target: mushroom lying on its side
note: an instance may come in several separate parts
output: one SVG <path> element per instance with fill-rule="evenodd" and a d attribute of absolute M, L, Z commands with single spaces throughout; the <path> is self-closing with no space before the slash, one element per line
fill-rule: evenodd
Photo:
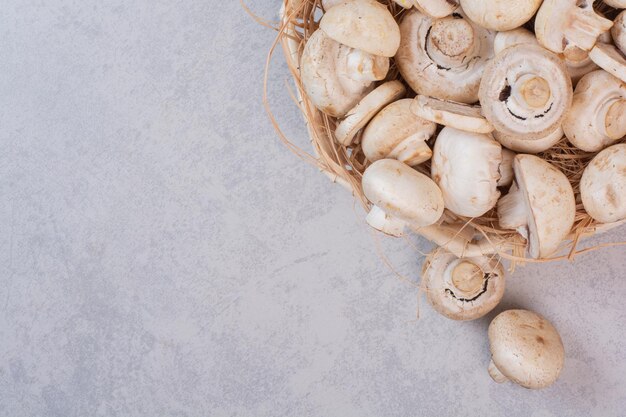
<path fill-rule="evenodd" d="M 523 387 L 531 389 L 540 389 L 552 385 L 558 378 L 563 367 L 565 354 L 563 345 L 559 333 L 551 323 L 541 316 L 528 310 L 508 310 L 497 315 L 489 325 L 488 334 L 492 358 L 489 367 L 489 373 L 493 380 L 499 383 L 509 380 Z"/>
<path fill-rule="evenodd" d="M 401 162 L 391 159 L 383 159 L 375 162 L 366 169 L 363 175 L 362 182 L 363 193 L 373 206 L 366 219 L 367 223 L 376 229 L 393 236 L 402 236 L 406 222 L 418 227 L 431 225 L 438 221 L 443 214 L 444 206 L 441 191 L 431 179 Z"/>
<path fill-rule="evenodd" d="M 589 0 L 584 1 L 570 0 L 544 0 L 536 16 L 535 23 L 535 33 L 540 45 L 556 53 L 562 53 L 567 46 L 571 44 L 587 51 L 592 49 L 600 35 L 611 28 L 613 22 L 597 14 L 593 8 L 593 1 Z"/>
<path fill-rule="evenodd" d="M 366 52 L 378 56 L 391 57 L 395 55 L 400 43 L 400 30 L 394 18 L 385 6 L 374 0 L 344 0 L 343 2 L 331 8 L 322 16 L 319 27 L 328 37 L 340 43 Z"/>
<path fill-rule="evenodd" d="M 564 132 L 570 142 L 578 148 L 588 152 L 597 152 L 626 135 L 626 84 L 601 69 L 586 75 L 580 80 L 575 90 L 572 105 L 563 123 Z"/>
<path fill-rule="evenodd" d="M 626 57 L 613 45 L 598 43 L 594 47 L 589 53 L 591 60 L 601 68 L 605 70 L 612 75 L 618 78 L 624 82 L 626 82 Z"/>
<path fill-rule="evenodd" d="M 367 159 L 373 162 L 385 158 L 396 159 L 410 166 L 414 166 L 424 162 L 431 158 L 433 152 L 425 142 L 432 137 L 436 130 L 436 124 L 416 116 L 410 109 L 413 99 L 403 99 L 391 103 L 376 115 L 366 127 L 361 137 L 362 149 Z"/>
<path fill-rule="evenodd" d="M 389 59 L 385 57 L 378 57 L 356 49 L 341 44 L 329 38 L 322 31 L 318 30 L 308 39 L 301 58 L 301 78 L 306 95 L 318 109 L 333 117 L 342 117 L 360 101 L 368 92 L 372 90 L 374 81 L 384 79 L 389 69 Z"/>
<path fill-rule="evenodd" d="M 506 49 L 496 56 L 485 68 L 480 85 L 479 96 L 483 114 L 495 128 L 496 132 L 507 136 L 511 142 L 526 142 L 544 138 L 553 133 L 558 129 L 572 101 L 572 85 L 564 63 L 559 57 L 536 45 L 519 44 Z"/>
<path fill-rule="evenodd" d="M 620 49 L 623 54 L 626 54 L 626 10 L 623 10 L 616 18 L 614 21 L 614 25 L 611 30 L 611 34 L 614 42 L 616 46 Z"/>
<path fill-rule="evenodd" d="M 503 150 L 500 144 L 489 135 L 461 131 L 447 126 L 439 134 L 435 143 L 431 165 L 431 176 L 441 190 L 446 208 L 458 215 L 468 217 L 480 217 L 495 206 L 500 196 L 499 185 L 503 185 L 500 181 L 502 177 L 501 170 L 510 171 L 507 167 L 502 168 L 503 158 Z"/>
<path fill-rule="evenodd" d="M 492 132 L 494 128 L 484 117 L 479 106 L 474 106 L 462 103 L 453 102 L 420 95 L 418 95 L 411 105 L 411 111 L 418 116 L 427 120 L 446 126 L 470 132 L 479 133 L 488 133 Z"/>
<path fill-rule="evenodd" d="M 401 35 L 401 43 L 395 58 L 396 63 L 403 78 L 415 92 L 423 95 L 470 104 L 478 101 L 478 90 L 483 69 L 487 61 L 493 57 L 493 39 L 496 34 L 478 26 L 458 13 L 441 19 L 433 19 L 413 9 L 405 15 L 400 25 Z"/>
<path fill-rule="evenodd" d="M 513 165 L 515 180 L 507 195 L 500 198 L 497 206 L 500 227 L 504 229 L 515 229 L 528 240 L 528 253 L 533 258 L 545 258 L 557 251 L 561 243 L 568 235 L 574 223 L 576 208 L 576 204 L 573 189 L 567 177 L 559 170 L 543 159 L 532 155 L 519 154 L 514 158 Z"/>
<path fill-rule="evenodd" d="M 586 212 L 597 221 L 603 223 L 608 223 L 620 221 L 626 219 L 626 144 L 618 144 L 607 148 L 596 155 L 585 169 L 580 184 L 581 199 Z"/>
<path fill-rule="evenodd" d="M 482 317 L 496 307 L 502 298 L 505 288 L 505 275 L 503 265 L 494 257 L 484 257 L 459 258 L 443 249 L 437 249 L 429 254 L 422 268 L 422 283 L 429 302 L 437 312 L 452 320 L 472 320 Z"/>
<path fill-rule="evenodd" d="M 514 29 L 523 25 L 531 19 L 541 5 L 542 0 L 493 0 L 489 1 L 481 0 L 461 0 L 461 6 L 463 10 L 472 21 L 485 28 L 497 31 L 505 31 Z"/>

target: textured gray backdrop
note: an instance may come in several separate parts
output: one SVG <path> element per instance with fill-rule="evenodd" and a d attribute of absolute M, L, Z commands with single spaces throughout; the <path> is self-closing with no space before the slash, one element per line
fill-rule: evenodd
<path fill-rule="evenodd" d="M 486 329 L 493 315 L 472 323 L 455 323 L 438 316 L 422 301 L 420 321 L 415 321 L 417 290 L 394 276 L 377 255 L 377 244 L 399 271 L 416 281 L 423 257 L 403 241 L 372 237 L 350 195 L 292 155 L 279 142 L 261 106 L 262 65 L 275 33 L 252 22 L 236 1 L 196 0 L 72 1 L 5 0 L 0 11 L 0 416 L 432 416 L 625 416 L 626 397 L 624 248 L 614 248 L 582 257 L 573 263 L 525 267 L 510 278 L 503 307 L 527 307 L 543 313 L 559 328 L 568 354 L 560 382 L 540 393 L 491 382 L 486 371 L 489 358 Z M 286 94 L 272 93 L 272 104 L 288 134 L 306 146 L 301 120 Z M 274 18 L 280 1 L 249 0 L 250 7 L 265 18 Z M 288 75 L 279 58 L 274 61 L 270 90 L 281 91 Z M 626 229 L 602 237 L 606 240 L 626 240 Z M 427 252 L 431 245 L 416 238 L 416 248 Z"/>

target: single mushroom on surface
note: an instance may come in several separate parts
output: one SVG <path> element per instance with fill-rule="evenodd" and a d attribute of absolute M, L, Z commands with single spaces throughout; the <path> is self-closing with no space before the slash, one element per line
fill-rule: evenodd
<path fill-rule="evenodd" d="M 558 169 L 546 161 L 534 155 L 518 154 L 513 161 L 513 167 L 515 179 L 508 193 L 499 199 L 497 207 L 500 228 L 517 230 L 528 242 L 528 253 L 533 258 L 546 258 L 558 250 L 561 243 L 569 234 L 574 223 L 576 211 L 576 205 L 573 188 L 566 176 Z"/>
<path fill-rule="evenodd" d="M 329 9 L 321 18 L 319 28 L 330 38 L 340 43 L 376 56 L 391 57 L 395 55 L 400 43 L 400 30 L 393 16 L 385 6 L 374 0 L 345 0 L 339 4 Z"/>
<path fill-rule="evenodd" d="M 497 33 L 494 41 L 494 51 L 496 55 L 505 49 L 509 47 L 521 44 L 526 44 L 539 45 L 539 44 L 533 32 L 521 27 L 513 30 L 499 32 Z"/>
<path fill-rule="evenodd" d="M 589 53 L 589 56 L 593 62 L 606 71 L 626 83 L 626 58 L 615 46 L 598 42 Z"/>
<path fill-rule="evenodd" d="M 563 123 L 564 132 L 570 142 L 578 148 L 588 152 L 597 152 L 616 141 L 626 136 L 626 84 L 603 70 L 597 70 L 586 75 L 580 80 L 575 90 L 572 105 Z"/>
<path fill-rule="evenodd" d="M 404 95 L 406 90 L 403 84 L 399 81 L 389 81 L 379 86 L 367 95 L 352 109 L 347 114 L 343 120 L 338 123 L 335 132 L 335 137 L 338 142 L 345 146 L 350 146 L 356 134 L 383 108 L 388 104 L 398 99 Z"/>
<path fill-rule="evenodd" d="M 626 144 L 622 143 L 608 147 L 596 155 L 584 170 L 580 185 L 581 198 L 586 212 L 595 220 L 601 223 L 617 222 L 626 219 Z"/>
<path fill-rule="evenodd" d="M 452 320 L 472 320 L 482 317 L 496 307 L 502 298 L 505 288 L 505 273 L 502 265 L 495 256 L 487 256 L 464 258 L 459 258 L 444 249 L 437 249 L 429 254 L 422 267 L 422 284 L 429 302 L 437 312 Z"/>
<path fill-rule="evenodd" d="M 611 30 L 612 38 L 615 44 L 620 50 L 624 54 L 626 54 L 626 10 L 623 10 L 616 18 L 614 21 L 614 25 Z"/>
<path fill-rule="evenodd" d="M 418 116 L 424 119 L 443 125 L 470 132 L 479 133 L 490 133 L 495 129 L 484 117 L 479 106 L 474 106 L 462 103 L 453 102 L 420 95 L 418 95 L 411 105 L 411 111 Z"/>
<path fill-rule="evenodd" d="M 379 57 L 341 44 L 329 38 L 322 31 L 318 30 L 311 35 L 306 44 L 301 57 L 301 78 L 304 90 L 311 101 L 319 110 L 333 117 L 342 117 L 360 101 L 373 87 L 373 82 L 384 79 L 389 69 L 389 59 L 385 57 Z"/>
<path fill-rule="evenodd" d="M 574 45 L 589 52 L 594 46 L 599 36 L 604 32 L 608 31 L 614 23 L 594 12 L 592 0 L 544 0 L 535 18 L 535 33 L 540 45 L 556 53 L 562 53 L 568 45 Z"/>
<path fill-rule="evenodd" d="M 440 19 L 434 19 L 413 9 L 405 15 L 400 25 L 401 35 L 401 43 L 395 58 L 396 63 L 403 78 L 415 92 L 423 95 L 470 104 L 478 101 L 478 90 L 483 69 L 487 61 L 493 57 L 493 41 L 495 33 L 480 27 L 459 13 Z"/>
<path fill-rule="evenodd" d="M 510 142 L 519 142 L 521 146 L 526 142 L 543 139 L 557 131 L 571 104 L 573 94 L 571 81 L 563 61 L 556 55 L 536 45 L 518 44 L 504 50 L 486 65 L 480 85 L 479 96 L 483 114 L 494 127 L 497 133 L 508 137 Z"/>
<path fill-rule="evenodd" d="M 540 7 L 542 0 L 493 0 L 489 1 L 481 0 L 460 0 L 461 6 L 468 17 L 479 25 L 490 30 L 501 31 L 508 31 L 520 27 L 530 20 Z"/>
<path fill-rule="evenodd" d="M 491 355 L 491 360 L 488 371 L 493 380 L 499 383 L 509 380 L 523 387 L 531 389 L 540 389 L 550 386 L 557 380 L 564 365 L 565 354 L 563 344 L 556 328 L 547 320 L 538 314 L 527 310 L 507 310 L 497 315 L 489 325 L 488 333 Z"/>
<path fill-rule="evenodd" d="M 405 224 L 409 223 L 417 227 L 432 225 L 439 220 L 443 213 L 444 205 L 441 191 L 431 179 L 403 163 L 393 159 L 382 159 L 375 162 L 366 169 L 362 178 L 362 186 L 364 195 L 373 205 L 366 219 L 367 223 L 376 229 L 393 236 L 402 236 Z"/>
<path fill-rule="evenodd" d="M 503 162 L 511 162 L 511 158 L 503 158 L 503 149 L 499 143 L 493 139 L 491 135 L 466 132 L 452 128 L 446 127 L 439 134 L 435 142 L 431 164 L 431 176 L 442 192 L 445 207 L 457 215 L 468 217 L 480 217 L 495 206 L 501 194 L 498 189 L 501 179 L 510 179 L 510 175 L 502 175 L 502 171 L 511 171 L 510 167 L 503 167 Z"/>
<path fill-rule="evenodd" d="M 432 137 L 436 130 L 436 124 L 416 116 L 410 109 L 413 99 L 401 99 L 388 105 L 373 118 L 364 130 L 361 139 L 362 149 L 367 159 L 373 162 L 385 158 L 398 160 L 410 166 L 414 166 L 424 162 L 431 158 L 432 152 L 426 141 Z"/>

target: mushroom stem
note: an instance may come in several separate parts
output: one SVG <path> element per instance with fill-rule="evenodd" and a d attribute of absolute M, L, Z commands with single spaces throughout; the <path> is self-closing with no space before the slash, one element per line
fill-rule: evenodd
<path fill-rule="evenodd" d="M 498 169 L 500 176 L 500 178 L 497 183 L 499 187 L 511 185 L 514 177 L 513 164 L 513 160 L 516 154 L 508 149 L 502 148 L 502 159 Z"/>
<path fill-rule="evenodd" d="M 500 198 L 497 207 L 500 227 L 507 229 L 517 229 L 523 236 L 527 237 L 527 233 L 525 230 L 528 222 L 523 193 L 518 187 L 516 182 L 514 181 L 507 195 Z M 525 229 L 523 234 L 521 229 Z"/>
<path fill-rule="evenodd" d="M 432 155 L 432 151 L 425 141 L 427 138 L 423 132 L 418 132 L 409 136 L 403 140 L 389 153 L 388 158 L 396 159 L 410 166 L 416 166 L 430 159 Z"/>
<path fill-rule="evenodd" d="M 525 74 L 518 79 L 512 87 L 512 92 L 513 98 L 521 104 L 522 103 L 532 108 L 537 109 L 544 107 L 547 103 L 551 96 L 551 92 L 549 84 L 544 78 L 530 74 Z"/>
<path fill-rule="evenodd" d="M 404 230 L 405 222 L 393 217 L 386 213 L 378 206 L 372 206 L 372 207 L 366 218 L 366 222 L 372 227 L 386 234 L 396 237 L 402 236 Z"/>
<path fill-rule="evenodd" d="M 460 295 L 464 298 L 469 298 L 474 296 L 480 292 L 483 287 L 483 283 L 486 275 L 480 266 L 466 259 L 459 259 L 458 261 L 451 263 L 448 269 L 449 274 L 449 283 L 454 287 L 456 296 Z"/>
<path fill-rule="evenodd" d="M 346 58 L 347 76 L 356 81 L 376 81 L 384 79 L 389 69 L 389 60 L 387 57 L 375 56 L 361 50 L 355 49 L 351 49 Z"/>
<path fill-rule="evenodd" d="M 576 39 L 576 45 L 582 49 L 587 50 L 592 49 L 600 35 L 611 28 L 614 23 L 610 20 L 606 19 L 589 9 L 575 8 L 570 19 L 570 24 L 564 30 L 564 34 L 567 39 Z"/>
<path fill-rule="evenodd" d="M 431 58 L 442 67 L 450 68 L 458 66 L 466 57 L 472 53 L 476 46 L 474 31 L 471 25 L 467 20 L 450 17 L 435 20 L 428 35 L 426 49 Z"/>
<path fill-rule="evenodd" d="M 605 103 L 600 111 L 601 122 L 598 126 L 603 126 L 605 130 L 604 134 L 609 137 L 612 141 L 620 139 L 626 135 L 626 117 L 623 116 L 626 114 L 626 99 L 622 98 L 618 98 Z"/>
<path fill-rule="evenodd" d="M 509 380 L 508 379 L 504 374 L 501 373 L 501 372 L 497 367 L 493 361 L 492 359 L 489 364 L 488 371 L 489 374 L 493 380 L 497 383 L 503 383 Z"/>

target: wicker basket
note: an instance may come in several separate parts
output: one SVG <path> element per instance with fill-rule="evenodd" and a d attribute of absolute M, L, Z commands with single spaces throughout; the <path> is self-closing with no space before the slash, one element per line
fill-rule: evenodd
<path fill-rule="evenodd" d="M 576 248 L 581 239 L 619 226 L 626 221 L 608 224 L 598 224 L 583 210 L 578 189 L 578 184 L 584 168 L 594 155 L 572 147 L 564 140 L 554 147 L 539 155 L 564 171 L 572 183 L 578 204 L 575 223 L 569 236 L 563 243 L 559 255 L 548 259 L 526 259 L 526 241 L 516 232 L 499 228 L 495 209 L 480 218 L 463 218 L 446 210 L 438 224 L 419 228 L 411 226 L 411 230 L 459 257 L 472 257 L 484 255 L 499 256 L 517 263 L 529 261 L 536 262 L 565 259 L 572 259 L 575 255 L 602 247 L 626 243 L 607 243 L 584 249 Z M 347 148 L 334 141 L 333 133 L 336 120 L 316 109 L 306 96 L 299 79 L 299 59 L 306 41 L 316 28 L 321 12 L 318 0 L 284 0 L 280 12 L 280 22 L 277 44 L 281 45 L 296 87 L 298 104 L 303 114 L 314 153 L 310 155 L 295 146 L 277 129 L 282 138 L 294 152 L 315 165 L 334 182 L 348 189 L 362 204 L 367 211 L 371 205 L 364 196 L 361 187 L 361 177 L 368 163 L 361 150 L 359 142 Z M 397 20 L 401 19 L 404 11 L 391 0 L 380 1 L 386 3 Z M 393 65 L 386 80 L 401 79 Z M 427 163 L 418 168 L 428 173 L 430 168 Z"/>

